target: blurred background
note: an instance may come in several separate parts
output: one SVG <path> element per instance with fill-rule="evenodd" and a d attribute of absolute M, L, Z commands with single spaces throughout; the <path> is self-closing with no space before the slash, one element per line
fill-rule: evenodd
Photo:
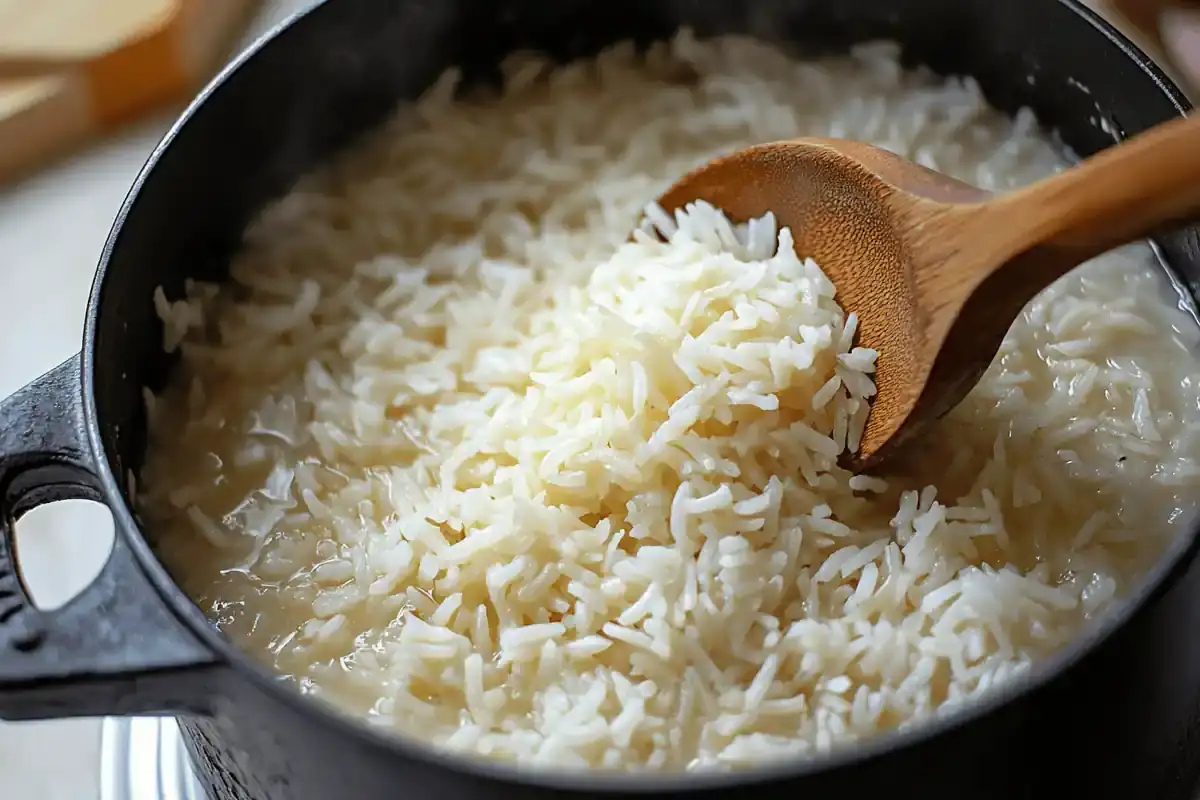
<path fill-rule="evenodd" d="M 96 260 L 115 214 L 143 162 L 188 97 L 234 53 L 280 21 L 317 0 L 0 0 L 0 331 L 0 396 L 6 395 L 78 350 L 85 307 Z M 99 797 L 100 722 L 93 720 L 16 725 L 0 722 L 0 796 L 8 800 L 95 800 Z M 111 541 L 111 517 L 100 505 L 77 501 L 40 509 L 23 518 L 16 531 L 21 562 L 38 605 L 54 607 L 66 601 L 97 573 Z M 1200 75 L 1200 24 L 1187 31 L 1176 25 L 1164 38 L 1184 50 Z M 1133 38 L 1153 53 L 1157 44 L 1132 31 Z M 1111 13 L 1107 0 L 1089 0 L 1102 12 Z"/>

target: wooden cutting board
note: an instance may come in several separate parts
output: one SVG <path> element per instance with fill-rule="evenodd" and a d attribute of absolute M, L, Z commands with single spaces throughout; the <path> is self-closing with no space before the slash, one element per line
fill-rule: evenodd
<path fill-rule="evenodd" d="M 221 64 L 235 35 L 257 0 L 0 0 L 0 182 L 23 174 L 53 158 L 157 106 L 180 101 L 196 91 Z"/>

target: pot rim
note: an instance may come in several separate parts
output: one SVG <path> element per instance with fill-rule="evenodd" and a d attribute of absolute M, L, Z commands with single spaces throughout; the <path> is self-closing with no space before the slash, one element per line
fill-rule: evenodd
<path fill-rule="evenodd" d="M 981 720 L 1021 697 L 1042 689 L 1089 654 L 1142 610 L 1155 595 L 1172 587 L 1200 550 L 1200 523 L 1188 534 L 1177 536 L 1132 592 L 1117 606 L 1092 623 L 1065 648 L 977 700 L 903 730 L 894 729 L 817 756 L 768 762 L 756 767 L 725 772 L 620 773 L 555 769 L 529 769 L 457 753 L 421 742 L 411 735 L 381 732 L 319 700 L 304 697 L 220 633 L 157 559 L 123 494 L 102 440 L 94 390 L 96 368 L 95 345 L 101 293 L 112 255 L 143 186 L 166 151 L 204 104 L 236 73 L 252 62 L 258 53 L 297 24 L 320 24 L 320 15 L 329 0 L 321 0 L 312 7 L 296 13 L 271 28 L 236 57 L 196 96 L 154 148 L 123 202 L 102 251 L 89 296 L 83 334 L 81 369 L 85 425 L 104 498 L 113 515 L 116 535 L 124 537 L 147 578 L 169 610 L 229 668 L 260 691 L 308 716 L 311 720 L 382 755 L 409 759 L 478 779 L 550 790 L 631 794 L 742 788 L 840 770 L 950 734 L 961 726 Z M 1193 109 L 1185 94 L 1144 51 L 1081 0 L 1055 0 L 1101 34 L 1158 87 L 1182 117 Z"/>

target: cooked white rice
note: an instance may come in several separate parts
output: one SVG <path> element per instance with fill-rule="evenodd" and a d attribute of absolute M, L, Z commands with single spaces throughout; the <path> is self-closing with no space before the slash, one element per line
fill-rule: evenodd
<path fill-rule="evenodd" d="M 139 503 L 171 571 L 236 642 L 307 691 L 384 728 L 484 756 L 541 765 L 635 769 L 736 767 L 777 756 L 813 753 L 938 713 L 988 690 L 1066 643 L 1138 578 L 1194 513 L 1200 410 L 1191 349 L 1200 339 L 1141 246 L 1097 260 L 1042 293 L 1023 314 L 982 383 L 893 479 L 849 475 L 834 460 L 861 431 L 876 353 L 854 347 L 854 328 L 817 265 L 799 258 L 769 217 L 737 232 L 709 206 L 673 220 L 649 210 L 671 241 L 628 237 L 647 203 L 679 175 L 719 153 L 764 140 L 813 135 L 865 139 L 990 190 L 1014 187 L 1060 168 L 1062 160 L 1027 112 L 1011 120 L 988 108 L 974 83 L 901 70 L 892 47 L 865 47 L 849 58 L 802 63 L 740 38 L 701 44 L 685 36 L 640 58 L 627 47 L 554 72 L 532 57 L 513 61 L 506 95 L 452 102 L 452 78 L 360 148 L 305 181 L 251 228 L 227 289 L 193 285 L 188 300 L 158 299 L 168 349 L 183 347 L 181 380 L 150 405 L 152 444 Z"/>

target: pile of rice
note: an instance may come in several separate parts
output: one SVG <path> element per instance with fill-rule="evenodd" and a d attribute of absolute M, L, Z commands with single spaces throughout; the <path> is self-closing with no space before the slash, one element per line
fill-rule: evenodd
<path fill-rule="evenodd" d="M 555 72 L 534 57 L 513 60 L 505 94 L 453 100 L 453 75 L 369 141 L 306 180 L 251 227 L 227 287 L 190 286 L 188 298 L 158 298 L 167 349 L 183 351 L 179 378 L 162 398 L 149 398 L 152 444 L 138 499 L 166 564 L 227 634 L 302 689 L 385 728 L 475 754 L 539 765 L 637 769 L 727 768 L 820 751 L 939 713 L 976 697 L 1062 646 L 1134 583 L 1193 515 L 1199 479 L 1200 398 L 1190 353 L 1200 336 L 1141 246 L 1097 260 L 1052 287 L 1026 308 L 983 382 L 893 478 L 855 477 L 835 465 L 839 453 L 857 448 L 878 353 L 854 346 L 855 326 L 817 264 L 794 255 L 790 233 L 768 217 L 737 227 L 703 204 L 671 218 L 651 206 L 650 218 L 669 239 L 630 234 L 650 201 L 679 175 L 716 155 L 752 143 L 809 134 L 864 139 L 993 191 L 1029 182 L 1064 163 L 1028 113 L 1011 120 L 988 108 L 974 83 L 902 70 L 888 45 L 821 62 L 797 62 L 760 43 L 682 37 L 640 56 L 625 46 Z"/>

